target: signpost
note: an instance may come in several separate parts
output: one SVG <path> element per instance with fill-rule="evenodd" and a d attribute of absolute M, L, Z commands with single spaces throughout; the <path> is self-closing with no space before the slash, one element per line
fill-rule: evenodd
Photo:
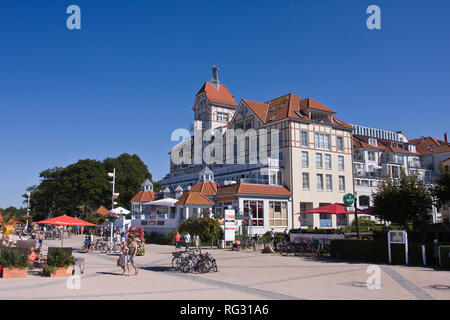
<path fill-rule="evenodd" d="M 350 207 L 354 205 L 355 211 L 356 229 L 357 235 L 357 239 L 359 239 L 359 227 L 357 211 L 357 203 L 354 195 L 350 193 L 348 193 L 344 196 L 343 201 L 344 199 L 344 204 L 348 207 Z"/>
<path fill-rule="evenodd" d="M 392 261 L 391 256 L 391 244 L 404 244 L 405 246 L 405 255 L 406 265 L 408 265 L 408 243 L 407 232 L 403 230 L 392 230 L 388 232 L 388 253 L 389 263 L 390 265 Z"/>
<path fill-rule="evenodd" d="M 235 210 L 231 210 L 227 209 L 228 210 L 225 210 L 224 224 L 225 242 L 230 241 L 234 242 L 235 240 L 235 230 L 236 226 L 235 219 Z"/>

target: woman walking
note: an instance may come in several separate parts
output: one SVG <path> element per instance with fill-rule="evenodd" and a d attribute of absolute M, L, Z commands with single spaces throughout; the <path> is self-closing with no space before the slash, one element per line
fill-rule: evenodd
<path fill-rule="evenodd" d="M 130 268 L 129 261 L 128 248 L 125 242 L 122 242 L 121 245 L 121 253 L 119 259 L 119 263 L 123 271 L 122 275 L 125 276 L 130 276 Z M 127 269 L 128 269 L 128 273 L 126 274 Z"/>
<path fill-rule="evenodd" d="M 177 232 L 174 237 L 175 247 L 175 251 L 177 252 L 179 251 L 180 241 L 180 235 L 178 231 Z"/>
<path fill-rule="evenodd" d="M 132 240 L 134 239 L 130 237 L 128 239 L 129 258 L 129 264 L 130 264 L 134 267 L 135 273 L 135 275 L 138 275 L 138 270 L 135 262 L 135 258 L 137 253 L 137 245 L 136 241 Z M 130 266 L 127 267 L 130 269 Z"/>

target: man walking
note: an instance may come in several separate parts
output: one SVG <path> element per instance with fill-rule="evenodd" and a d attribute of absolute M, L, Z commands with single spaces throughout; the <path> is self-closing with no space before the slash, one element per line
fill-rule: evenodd
<path fill-rule="evenodd" d="M 190 234 L 189 233 L 189 232 L 185 234 L 184 238 L 185 242 L 185 245 L 186 249 L 189 249 L 189 245 L 191 238 Z"/>

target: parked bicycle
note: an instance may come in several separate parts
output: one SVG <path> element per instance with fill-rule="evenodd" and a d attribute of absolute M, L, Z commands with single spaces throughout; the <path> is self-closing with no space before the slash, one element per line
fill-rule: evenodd
<path fill-rule="evenodd" d="M 248 248 L 252 248 L 256 251 L 256 247 L 264 246 L 261 235 L 257 234 L 255 236 L 249 237 L 244 238 L 242 242 L 241 240 L 241 248 L 243 249 Z"/>
<path fill-rule="evenodd" d="M 218 272 L 218 269 L 216 261 L 209 253 L 201 254 L 196 254 L 194 249 L 190 249 L 180 252 L 173 252 L 172 267 L 176 270 L 186 273 L 188 273 L 192 271 L 200 273 L 206 273 L 211 271 Z"/>
<path fill-rule="evenodd" d="M 105 253 L 104 254 L 113 252 L 117 254 L 121 252 L 121 248 L 120 244 L 110 243 L 112 242 L 107 242 L 102 245 L 101 244 L 100 251 L 101 253 Z"/>

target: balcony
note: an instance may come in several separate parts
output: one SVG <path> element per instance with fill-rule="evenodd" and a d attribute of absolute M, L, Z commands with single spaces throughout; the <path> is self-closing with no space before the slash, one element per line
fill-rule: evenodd
<path fill-rule="evenodd" d="M 405 164 L 404 159 L 400 159 L 396 157 L 382 157 L 380 161 L 382 163 L 395 164 L 399 165 L 403 165 Z"/>
<path fill-rule="evenodd" d="M 353 158 L 354 162 L 360 162 L 365 163 L 365 159 L 364 155 L 360 154 L 356 154 L 352 156 L 354 157 Z"/>
<path fill-rule="evenodd" d="M 354 177 L 359 178 L 366 178 L 381 179 L 382 177 L 381 172 L 379 171 L 369 172 L 362 170 L 363 171 L 357 170 L 355 170 L 354 175 Z"/>

